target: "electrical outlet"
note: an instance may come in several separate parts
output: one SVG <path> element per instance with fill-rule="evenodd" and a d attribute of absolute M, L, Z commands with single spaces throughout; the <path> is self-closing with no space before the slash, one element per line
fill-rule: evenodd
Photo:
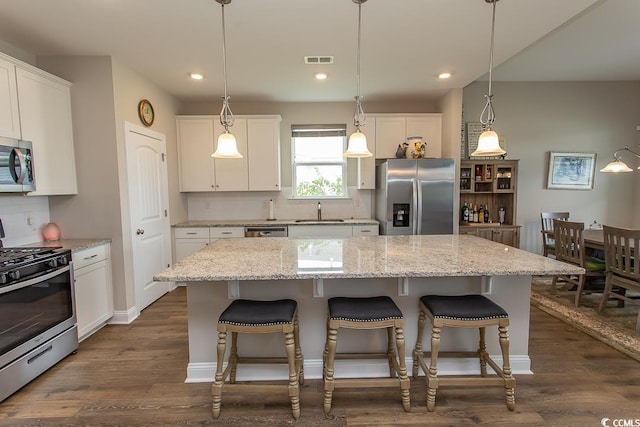
<path fill-rule="evenodd" d="M 25 212 L 24 214 L 25 224 L 33 227 L 34 221 L 32 212 Z"/>

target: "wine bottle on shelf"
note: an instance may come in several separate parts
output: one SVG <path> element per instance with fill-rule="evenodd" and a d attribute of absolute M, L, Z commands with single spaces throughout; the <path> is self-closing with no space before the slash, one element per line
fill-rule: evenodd
<path fill-rule="evenodd" d="M 478 221 L 478 212 L 477 205 L 474 205 L 473 214 L 473 221 L 471 222 L 477 223 Z"/>
<path fill-rule="evenodd" d="M 481 205 L 480 205 L 478 213 L 478 222 L 480 223 L 484 223 L 485 221 L 485 216 L 484 207 Z"/>
<path fill-rule="evenodd" d="M 462 208 L 462 215 L 461 219 L 463 223 L 468 223 L 469 221 L 469 208 L 466 201 L 464 204 Z"/>
<path fill-rule="evenodd" d="M 484 216 L 484 222 L 487 223 L 491 223 L 490 210 L 489 212 L 488 205 L 485 205 Z"/>

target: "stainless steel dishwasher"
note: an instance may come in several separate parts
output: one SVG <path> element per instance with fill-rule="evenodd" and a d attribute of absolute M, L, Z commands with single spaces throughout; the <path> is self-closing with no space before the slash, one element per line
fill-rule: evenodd
<path fill-rule="evenodd" d="M 245 227 L 245 237 L 288 237 L 288 226 L 256 226 L 254 227 Z"/>

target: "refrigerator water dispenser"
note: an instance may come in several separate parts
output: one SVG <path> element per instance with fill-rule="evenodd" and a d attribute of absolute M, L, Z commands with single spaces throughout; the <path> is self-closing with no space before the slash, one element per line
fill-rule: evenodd
<path fill-rule="evenodd" d="M 410 205 L 407 203 L 393 203 L 393 227 L 409 227 L 410 222 L 410 218 L 409 214 L 410 210 Z"/>

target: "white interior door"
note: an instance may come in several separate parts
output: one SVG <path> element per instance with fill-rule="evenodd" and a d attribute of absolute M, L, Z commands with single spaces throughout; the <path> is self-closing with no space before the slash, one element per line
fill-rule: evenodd
<path fill-rule="evenodd" d="M 126 149 L 131 225 L 132 253 L 137 307 L 142 310 L 169 290 L 170 282 L 153 282 L 153 275 L 169 267 L 171 260 L 170 227 L 168 212 L 168 189 L 166 157 L 166 145 L 165 136 L 137 126 L 129 125 L 126 128 Z"/>

